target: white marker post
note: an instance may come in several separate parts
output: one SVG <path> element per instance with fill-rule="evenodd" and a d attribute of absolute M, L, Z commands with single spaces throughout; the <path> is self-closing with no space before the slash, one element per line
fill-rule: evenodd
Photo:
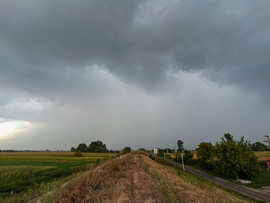
<path fill-rule="evenodd" d="M 183 153 L 181 153 L 182 159 L 183 172 L 185 172 L 184 163 L 183 157 Z"/>

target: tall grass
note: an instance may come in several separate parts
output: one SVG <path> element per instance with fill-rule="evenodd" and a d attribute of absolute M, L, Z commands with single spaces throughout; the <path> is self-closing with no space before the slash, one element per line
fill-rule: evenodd
<path fill-rule="evenodd" d="M 90 173 L 82 176 L 71 182 L 61 189 L 59 197 L 57 202 L 102 202 L 106 199 L 107 200 L 112 199 L 117 192 L 117 187 L 116 182 L 117 179 L 125 177 L 124 171 L 130 159 L 131 154 L 127 154 L 119 158 L 106 163 L 98 167 L 94 170 L 90 171 Z"/>
<path fill-rule="evenodd" d="M 178 194 L 178 199 L 175 194 L 177 192 L 175 187 L 174 186 L 170 181 L 165 178 L 161 176 L 157 170 L 150 170 L 149 165 L 144 160 L 143 155 L 142 157 L 139 153 L 138 157 L 139 159 L 139 163 L 144 171 L 149 174 L 150 174 L 150 176 L 158 182 L 158 186 L 166 200 L 170 203 L 178 202 L 182 202 Z M 152 155 L 151 157 L 153 158 Z M 164 160 L 163 158 L 162 160 Z"/>

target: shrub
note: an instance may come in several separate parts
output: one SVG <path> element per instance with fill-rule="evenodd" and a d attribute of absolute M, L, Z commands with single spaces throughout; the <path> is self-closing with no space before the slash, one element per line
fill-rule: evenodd
<path fill-rule="evenodd" d="M 187 161 L 192 159 L 193 157 L 193 153 L 191 151 L 185 150 L 184 151 L 183 157 L 184 161 L 184 162 L 188 162 Z"/>
<path fill-rule="evenodd" d="M 182 154 L 181 156 L 182 153 L 178 151 L 178 152 L 175 153 L 175 157 L 174 160 L 180 163 L 182 163 Z"/>
<path fill-rule="evenodd" d="M 206 170 L 213 171 L 214 167 L 213 162 L 202 162 L 201 165 L 202 168 Z"/>
<path fill-rule="evenodd" d="M 125 147 L 123 150 L 123 154 L 126 154 L 131 152 L 131 148 L 129 147 Z"/>
<path fill-rule="evenodd" d="M 186 165 L 190 165 L 193 166 L 198 164 L 199 163 L 198 159 L 189 159 L 191 160 L 187 160 L 185 163 Z"/>
<path fill-rule="evenodd" d="M 158 148 L 158 156 L 163 157 L 164 157 L 164 153 L 162 149 Z"/>
<path fill-rule="evenodd" d="M 76 151 L 74 154 L 75 157 L 82 157 L 82 155 L 80 151 Z"/>

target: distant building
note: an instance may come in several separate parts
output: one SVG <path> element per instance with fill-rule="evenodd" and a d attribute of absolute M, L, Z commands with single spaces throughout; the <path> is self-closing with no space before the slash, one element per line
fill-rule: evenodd
<path fill-rule="evenodd" d="M 157 155 L 158 153 L 158 149 L 156 148 L 154 148 L 154 154 Z"/>

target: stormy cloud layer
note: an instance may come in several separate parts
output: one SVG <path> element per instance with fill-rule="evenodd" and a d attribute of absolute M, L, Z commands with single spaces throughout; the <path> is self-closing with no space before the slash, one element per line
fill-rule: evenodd
<path fill-rule="evenodd" d="M 122 148 L 129 144 L 135 149 L 141 147 L 150 148 L 155 146 L 166 147 L 173 147 L 178 139 L 182 139 L 187 144 L 186 148 L 194 148 L 202 141 L 217 142 L 225 132 L 230 132 L 237 137 L 244 135 L 250 140 L 259 141 L 264 134 L 270 134 L 268 124 L 270 120 L 268 115 L 270 96 L 270 1 L 264 1 L 92 1 L 0 1 L 0 123 L 6 123 L 12 121 L 17 121 L 15 129 L 3 134 L 0 148 L 38 148 L 67 149 L 82 142 L 88 143 L 99 138 L 113 148 Z M 69 140 L 63 144 L 62 139 Z"/>

